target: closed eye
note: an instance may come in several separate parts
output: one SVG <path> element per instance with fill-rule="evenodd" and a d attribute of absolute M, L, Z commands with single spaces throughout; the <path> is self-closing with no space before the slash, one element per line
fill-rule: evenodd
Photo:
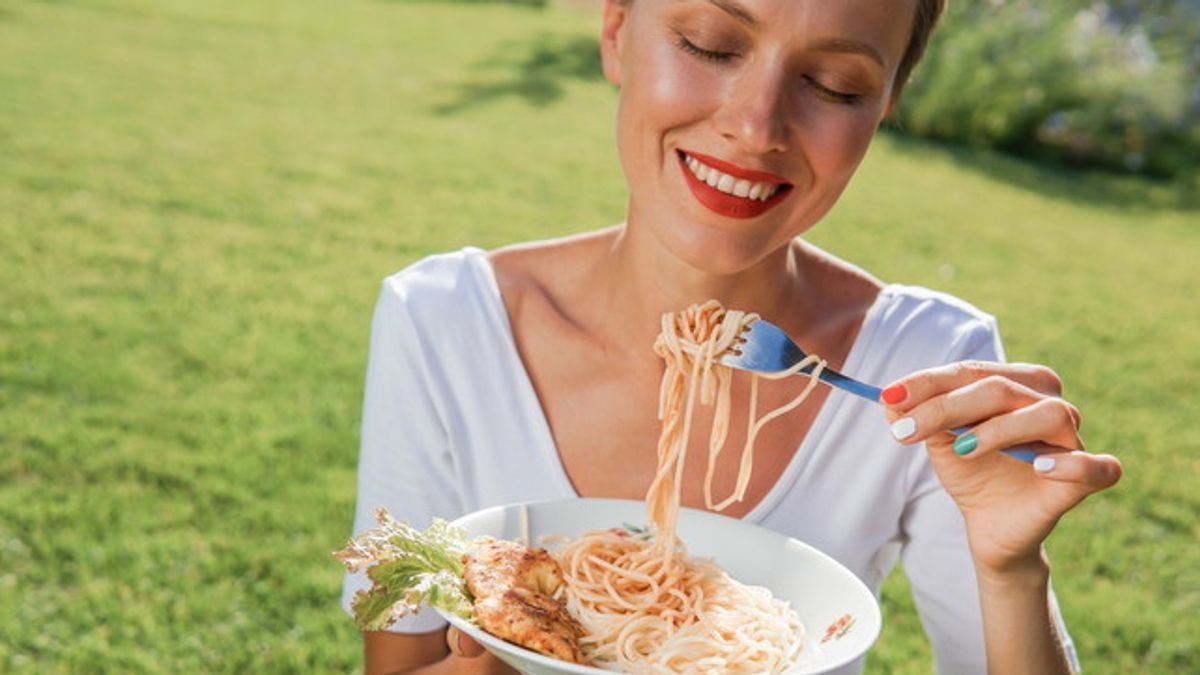
<path fill-rule="evenodd" d="M 699 58 L 715 62 L 727 62 L 739 55 L 733 52 L 724 52 L 705 49 L 692 42 L 682 35 L 678 35 L 678 43 L 679 48 L 688 53 Z"/>
<path fill-rule="evenodd" d="M 862 95 L 835 90 L 823 85 L 814 78 L 810 76 L 803 76 L 806 83 L 814 89 L 818 96 L 832 102 L 845 105 L 852 105 L 860 103 L 862 99 Z"/>

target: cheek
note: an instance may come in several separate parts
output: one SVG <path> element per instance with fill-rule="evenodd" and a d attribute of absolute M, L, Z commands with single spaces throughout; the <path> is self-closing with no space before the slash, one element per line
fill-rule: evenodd
<path fill-rule="evenodd" d="M 820 164 L 828 178 L 841 182 L 848 181 L 865 154 L 876 131 L 877 111 L 865 108 L 861 110 L 843 111 L 839 114 L 814 114 L 807 117 L 805 135 L 808 139 L 808 152 L 814 163 Z"/>
<path fill-rule="evenodd" d="M 679 49 L 671 45 L 664 45 L 655 51 L 652 67 L 654 72 L 648 83 L 650 89 L 649 94 L 664 111 L 673 111 L 673 117 L 686 119 L 705 114 L 717 98 L 714 94 L 718 92 L 719 84 L 711 70 L 694 59 L 680 53 Z"/>
<path fill-rule="evenodd" d="M 622 87 L 618 123 L 619 134 L 626 150 L 632 150 L 643 156 L 648 152 L 662 151 L 662 136 L 672 129 L 683 126 L 704 118 L 716 105 L 719 98 L 719 84 L 710 69 L 684 54 L 665 38 L 660 38 L 633 54 Z"/>

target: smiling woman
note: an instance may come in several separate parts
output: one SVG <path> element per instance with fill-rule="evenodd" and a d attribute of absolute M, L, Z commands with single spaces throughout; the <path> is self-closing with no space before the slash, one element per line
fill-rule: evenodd
<path fill-rule="evenodd" d="M 374 320 L 363 423 L 357 529 L 366 528 L 378 506 L 417 526 L 497 504 L 580 497 L 644 498 L 657 480 L 661 363 L 652 350 L 662 317 L 713 298 L 729 309 L 761 314 L 837 369 L 867 381 L 888 382 L 883 408 L 816 388 L 803 403 L 760 431 L 744 415 L 731 416 L 727 434 L 735 446 L 754 436 L 754 472 L 743 471 L 740 457 L 714 456 L 711 465 L 684 459 L 705 454 L 705 439 L 683 437 L 674 486 L 684 507 L 707 508 L 713 494 L 737 494 L 721 511 L 812 543 L 851 569 L 874 591 L 901 556 L 940 671 L 958 673 L 1063 673 L 1074 667 L 1073 651 L 1054 604 L 1041 543 L 1059 518 L 1087 495 L 1115 483 L 1121 472 L 1116 458 L 1083 452 L 1078 411 L 1062 398 L 1059 378 L 1047 367 L 1005 363 L 993 317 L 955 298 L 923 288 L 884 282 L 803 239 L 839 199 L 921 53 L 943 3 L 929 0 L 608 0 L 601 29 L 603 74 L 620 89 L 615 138 L 629 193 L 625 223 L 571 238 L 432 256 L 385 281 Z M 366 636 L 368 672 L 503 672 L 505 666 L 478 651 L 434 616 L 423 613 Z M 781 408 L 801 394 L 808 378 L 780 378 L 753 388 L 747 377 L 733 376 L 726 401 L 732 410 Z M 1014 444 L 1030 445 L 1042 455 L 1033 469 L 998 452 Z M 694 425 L 705 429 L 720 412 L 701 408 Z M 365 583 L 352 574 L 346 582 L 346 601 Z M 972 427 L 957 443 L 949 429 Z"/>

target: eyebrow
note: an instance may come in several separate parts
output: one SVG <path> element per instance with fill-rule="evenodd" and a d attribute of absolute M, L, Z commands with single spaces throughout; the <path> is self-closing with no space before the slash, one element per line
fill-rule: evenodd
<path fill-rule="evenodd" d="M 813 49 L 817 51 L 840 53 L 858 54 L 866 56 L 881 66 L 886 67 L 883 57 L 874 47 L 867 43 L 844 38 L 831 37 L 818 40 Z M 758 25 L 758 20 L 745 8 L 733 0 L 707 0 L 713 5 L 747 25 L 753 27 Z"/>
<path fill-rule="evenodd" d="M 876 62 L 881 66 L 886 67 L 883 57 L 874 47 L 867 43 L 849 39 L 831 37 L 818 40 L 813 47 L 816 51 L 857 54 L 864 55 Z"/>
<path fill-rule="evenodd" d="M 732 0 L 709 0 L 710 3 L 746 24 L 750 26 L 754 26 L 758 23 L 756 18 L 746 9 Z"/>

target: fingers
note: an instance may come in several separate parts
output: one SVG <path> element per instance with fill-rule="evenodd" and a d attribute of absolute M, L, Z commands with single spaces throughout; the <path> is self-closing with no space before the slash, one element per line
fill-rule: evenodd
<path fill-rule="evenodd" d="M 936 395 L 910 408 L 892 423 L 893 436 L 905 443 L 916 443 L 949 429 L 983 421 L 973 429 L 974 436 L 959 454 L 968 454 L 979 449 L 1001 448 L 1034 441 L 1039 441 L 1069 449 L 1079 449 L 1083 447 L 1078 431 L 1079 414 L 1073 405 L 1060 398 L 1044 395 L 1015 380 L 995 374 L 942 394 Z"/>
<path fill-rule="evenodd" d="M 1084 495 L 1113 486 L 1122 477 L 1123 469 L 1120 462 L 1115 456 L 1104 454 L 1091 454 L 1080 451 L 1050 454 L 1041 456 L 1034 462 L 1034 469 L 1037 474 L 1047 479 L 1067 483 L 1074 483 L 1086 488 Z"/>
<path fill-rule="evenodd" d="M 1062 381 L 1052 369 L 1040 365 L 1016 363 L 998 363 L 978 361 L 961 361 L 943 366 L 919 371 L 896 381 L 884 389 L 881 399 L 886 404 L 902 411 L 906 411 L 934 397 L 972 384 L 991 377 L 998 377 L 1016 382 L 1039 394 L 1058 397 L 1062 395 Z"/>
<path fill-rule="evenodd" d="M 446 634 L 447 644 L 453 654 L 460 657 L 469 658 L 474 658 L 479 656 L 485 652 L 484 648 L 470 637 L 451 625 Z"/>
<path fill-rule="evenodd" d="M 962 456 L 977 457 L 1002 449 L 1031 444 L 1051 446 L 1056 451 L 1086 449 L 1075 425 L 1077 412 L 1071 404 L 1058 398 L 1044 398 L 1034 403 L 991 418 L 975 427 L 955 441 L 954 448 L 956 453 Z"/>

